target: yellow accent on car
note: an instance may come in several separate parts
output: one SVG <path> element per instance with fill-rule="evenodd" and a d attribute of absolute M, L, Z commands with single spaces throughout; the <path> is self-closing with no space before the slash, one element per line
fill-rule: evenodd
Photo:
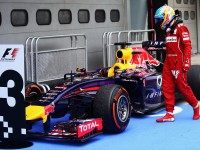
<path fill-rule="evenodd" d="M 116 62 L 108 71 L 108 77 L 111 77 L 115 75 L 115 70 L 121 70 L 133 68 L 134 69 L 136 68 L 136 64 L 131 64 L 130 62 L 132 58 L 132 52 L 133 52 L 132 48 L 127 48 L 119 50 L 116 53 Z"/>
<path fill-rule="evenodd" d="M 45 115 L 45 111 L 44 106 L 39 106 L 29 105 L 31 106 L 27 106 L 26 109 L 26 120 L 30 120 L 43 119 L 43 123 L 45 123 L 47 120 L 47 115 Z"/>

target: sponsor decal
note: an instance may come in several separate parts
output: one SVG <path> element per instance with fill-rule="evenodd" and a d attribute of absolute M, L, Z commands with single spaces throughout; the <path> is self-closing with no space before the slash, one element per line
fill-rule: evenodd
<path fill-rule="evenodd" d="M 139 51 L 142 53 L 140 54 L 136 54 L 132 55 L 132 57 L 129 63 L 132 65 L 135 64 L 140 67 L 142 67 L 147 68 L 146 63 L 147 61 L 149 64 L 150 65 L 159 66 L 160 64 L 160 62 L 152 57 L 148 52 L 141 48 L 135 47 L 133 47 L 132 50 L 135 51 Z"/>
<path fill-rule="evenodd" d="M 92 120 L 83 124 L 81 124 L 77 127 L 78 129 L 78 138 L 83 137 L 81 136 L 87 135 L 85 134 L 92 132 L 96 127 L 98 130 L 102 130 L 102 119 L 94 119 L 96 120 Z"/>
<path fill-rule="evenodd" d="M 190 38 L 188 36 L 187 38 L 183 38 L 183 41 L 190 40 Z"/>
<path fill-rule="evenodd" d="M 157 47 L 155 46 L 161 46 L 165 45 L 165 42 L 163 41 L 152 41 L 151 40 L 150 45 Z"/>
<path fill-rule="evenodd" d="M 55 106 L 53 102 L 52 105 L 49 105 L 44 107 L 45 111 L 45 115 L 49 115 L 49 114 L 54 112 L 55 110 L 54 111 Z"/>
<path fill-rule="evenodd" d="M 146 99 L 153 99 L 162 95 L 162 92 L 160 91 L 156 92 L 158 91 L 153 92 L 153 91 L 149 93 L 148 93 L 146 97 Z"/>
<path fill-rule="evenodd" d="M 170 37 L 166 37 L 166 43 L 171 42 L 177 42 L 177 37 L 175 36 L 168 36 Z"/>
<path fill-rule="evenodd" d="M 182 35 L 184 42 L 186 40 L 190 40 L 189 33 L 187 32 L 183 32 Z"/>
<path fill-rule="evenodd" d="M 54 96 L 58 95 L 58 93 L 46 93 L 46 95 Z"/>
<path fill-rule="evenodd" d="M 176 79 L 177 79 L 180 72 L 178 71 L 180 70 L 171 70 L 172 73 L 175 78 Z"/>

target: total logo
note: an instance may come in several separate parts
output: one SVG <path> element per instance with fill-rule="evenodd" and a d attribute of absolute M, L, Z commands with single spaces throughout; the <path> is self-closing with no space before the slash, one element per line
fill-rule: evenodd
<path fill-rule="evenodd" d="M 102 120 L 101 118 L 95 118 L 97 119 L 93 119 L 89 120 L 91 119 L 88 120 L 83 124 L 78 125 L 77 129 L 78 131 L 78 138 L 82 137 L 96 129 L 97 131 L 101 131 L 103 129 Z"/>
<path fill-rule="evenodd" d="M 1 57 L 0 61 L 14 61 L 16 57 L 19 50 L 19 48 L 7 48 L 3 53 L 2 57 Z"/>
<path fill-rule="evenodd" d="M 80 132 L 86 132 L 86 131 L 94 129 L 94 128 L 99 126 L 99 124 L 95 121 L 87 124 L 81 125 L 79 126 Z"/>

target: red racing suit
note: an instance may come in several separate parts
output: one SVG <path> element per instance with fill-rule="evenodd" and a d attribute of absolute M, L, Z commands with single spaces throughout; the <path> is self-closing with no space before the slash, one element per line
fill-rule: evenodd
<path fill-rule="evenodd" d="M 178 88 L 181 93 L 184 97 L 187 102 L 193 107 L 195 107 L 198 103 L 198 101 L 194 95 L 193 92 L 187 82 L 187 72 L 191 63 L 191 49 L 192 49 L 191 45 L 190 34 L 187 27 L 182 23 L 176 25 L 176 27 L 172 30 L 174 31 L 170 33 L 171 29 L 169 28 L 167 29 L 166 34 L 166 58 L 164 64 L 162 76 L 162 88 L 165 100 L 165 105 L 167 113 L 168 112 L 173 112 L 175 103 L 175 86 L 176 84 Z"/>

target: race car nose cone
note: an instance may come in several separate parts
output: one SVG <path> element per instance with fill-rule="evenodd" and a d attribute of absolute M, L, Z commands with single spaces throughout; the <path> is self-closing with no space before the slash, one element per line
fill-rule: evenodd
<path fill-rule="evenodd" d="M 27 107 L 26 108 L 26 120 L 30 120 L 43 119 L 43 123 L 46 122 L 47 118 L 47 116 L 45 114 L 45 110 L 43 106 L 35 106 L 31 105 Z"/>

